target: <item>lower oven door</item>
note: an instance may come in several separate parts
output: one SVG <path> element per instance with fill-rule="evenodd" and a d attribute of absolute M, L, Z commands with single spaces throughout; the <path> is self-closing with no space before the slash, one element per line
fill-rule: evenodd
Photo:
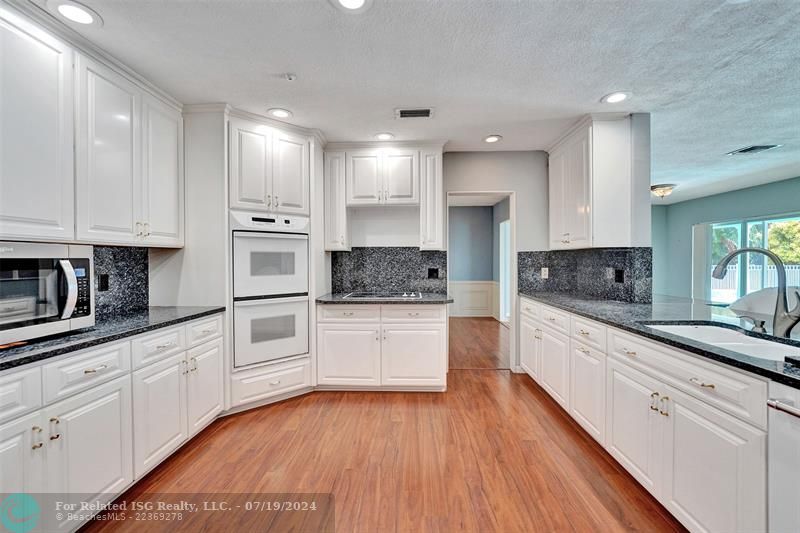
<path fill-rule="evenodd" d="M 294 297 L 289 298 L 247 300 L 234 302 L 234 367 L 240 367 L 308 353 L 309 339 L 309 297 Z"/>

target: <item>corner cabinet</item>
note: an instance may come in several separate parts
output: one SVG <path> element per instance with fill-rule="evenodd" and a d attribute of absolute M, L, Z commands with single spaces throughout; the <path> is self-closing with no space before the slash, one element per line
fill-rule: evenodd
<path fill-rule="evenodd" d="M 346 251 L 351 249 L 348 220 L 348 209 L 369 208 L 380 208 L 391 209 L 396 206 L 418 208 L 419 214 L 419 246 L 421 250 L 446 250 L 445 227 L 445 213 L 446 207 L 442 167 L 442 146 L 381 143 L 329 143 L 326 148 L 324 177 L 325 187 L 325 222 L 326 230 L 325 251 Z"/>
<path fill-rule="evenodd" d="M 0 92 L 0 107 L 2 113 L 0 144 L 0 238 L 32 240 L 73 240 L 74 234 L 73 103 L 73 51 L 65 44 L 51 37 L 11 11 L 0 6 L 0 39 L 3 51 L 0 55 L 0 76 L 3 80 L 3 88 Z"/>
<path fill-rule="evenodd" d="M 310 159 L 309 140 L 305 137 L 282 131 L 273 126 L 233 116 L 230 121 L 229 146 L 230 181 L 230 208 L 300 215 L 309 215 Z"/>
<path fill-rule="evenodd" d="M 549 149 L 549 240 L 551 249 L 650 246 L 650 128 L 649 115 L 643 114 L 626 115 L 611 114 L 590 116 L 581 121 Z"/>

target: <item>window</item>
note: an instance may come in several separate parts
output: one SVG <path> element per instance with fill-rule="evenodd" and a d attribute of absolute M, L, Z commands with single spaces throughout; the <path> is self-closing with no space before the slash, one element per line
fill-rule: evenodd
<path fill-rule="evenodd" d="M 775 218 L 737 221 L 710 225 L 709 238 L 710 266 L 707 279 L 708 295 L 713 302 L 730 303 L 747 294 L 769 287 L 777 287 L 777 269 L 771 260 L 761 254 L 743 254 L 730 264 L 725 279 L 718 280 L 711 277 L 711 273 L 720 260 L 730 252 L 743 247 L 753 247 L 766 248 L 780 257 L 786 266 L 788 286 L 800 286 L 800 215 Z"/>

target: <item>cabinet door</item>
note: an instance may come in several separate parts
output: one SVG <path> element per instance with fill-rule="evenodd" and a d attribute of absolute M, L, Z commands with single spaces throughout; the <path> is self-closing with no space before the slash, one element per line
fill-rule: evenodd
<path fill-rule="evenodd" d="M 72 50 L 23 19 L 5 10 L 0 10 L 0 75 L 2 82 L 0 98 L 0 192 L 0 238 L 70 240 L 74 238 L 73 87 Z"/>
<path fill-rule="evenodd" d="M 318 384 L 326 385 L 379 386 L 381 379 L 380 366 L 381 356 L 380 325 L 351 326 L 343 324 L 341 325 L 322 325 L 318 327 Z"/>
<path fill-rule="evenodd" d="M 325 251 L 334 251 L 349 250 L 348 240 L 346 200 L 345 169 L 345 152 L 326 152 L 324 156 L 325 160 L 324 169 L 324 196 L 325 204 L 324 215 Z"/>
<path fill-rule="evenodd" d="M 666 387 L 661 409 L 668 414 L 662 418 L 665 424 L 662 504 L 691 531 L 706 532 L 727 531 L 734 532 L 766 530 L 766 433 L 750 426 L 671 387 Z"/>
<path fill-rule="evenodd" d="M 381 203 L 383 183 L 381 169 L 381 156 L 377 150 L 359 150 L 346 152 L 346 181 L 347 205 L 376 205 Z"/>
<path fill-rule="evenodd" d="M 133 401 L 134 472 L 137 479 L 165 458 L 188 438 L 187 424 L 186 385 L 187 367 L 185 353 L 181 353 L 132 373 Z"/>
<path fill-rule="evenodd" d="M 540 384 L 552 397 L 568 411 L 569 407 L 569 368 L 570 363 L 569 344 L 569 339 L 566 335 L 553 331 L 548 328 L 542 328 L 541 332 L 540 377 Z"/>
<path fill-rule="evenodd" d="M 189 435 L 192 436 L 202 429 L 222 411 L 223 405 L 223 339 L 218 339 L 190 350 L 187 354 L 188 362 L 188 407 Z"/>
<path fill-rule="evenodd" d="M 47 471 L 48 491 L 62 494 L 67 502 L 85 501 L 102 505 L 111 500 L 131 483 L 133 478 L 131 403 L 131 378 L 127 375 L 55 404 L 43 410 L 47 418 Z M 74 530 L 78 523 L 65 521 L 49 526 L 46 530 Z"/>
<path fill-rule="evenodd" d="M 573 340 L 571 344 L 570 379 L 570 414 L 593 438 L 602 444 L 604 443 L 605 429 L 605 390 L 606 384 L 605 355 L 598 351 Z"/>
<path fill-rule="evenodd" d="M 143 244 L 150 246 L 169 246 L 178 247 L 183 245 L 184 203 L 184 185 L 182 163 L 183 144 L 182 135 L 182 118 L 180 112 L 150 96 L 145 95 L 142 104 L 142 202 L 140 220 L 144 223 L 143 234 Z"/>
<path fill-rule="evenodd" d="M 566 233 L 567 247 L 572 248 L 583 248 L 590 247 L 592 243 L 591 234 L 591 148 L 590 137 L 591 129 L 587 128 L 579 133 L 570 143 L 565 164 L 566 178 L 564 182 L 564 233 Z"/>
<path fill-rule="evenodd" d="M 440 151 L 422 151 L 421 156 L 420 183 L 420 250 L 442 250 L 446 249 L 444 230 L 444 195 L 442 169 L 442 155 Z"/>
<path fill-rule="evenodd" d="M 0 494 L 19 493 L 36 494 L 44 491 L 44 474 L 47 434 L 44 430 L 45 424 L 41 410 L 0 426 Z"/>
<path fill-rule="evenodd" d="M 565 169 L 567 160 L 564 148 L 562 148 L 550 154 L 548 167 L 549 183 L 549 225 L 550 249 L 563 249 L 568 247 L 564 218 L 565 216 L 564 201 L 566 173 Z"/>
<path fill-rule="evenodd" d="M 230 166 L 230 207 L 237 208 L 266 211 L 272 208 L 272 179 L 273 167 L 271 158 L 272 150 L 272 133 L 268 127 L 232 117 L 230 121 L 230 148 L 229 152 Z"/>
<path fill-rule="evenodd" d="M 76 63 L 79 89 L 77 111 L 76 167 L 77 171 L 77 239 L 98 243 L 135 244 L 143 230 L 139 217 L 141 201 L 140 113 L 141 91 L 125 78 L 88 58 L 78 55 Z"/>
<path fill-rule="evenodd" d="M 661 383 L 609 357 L 607 361 L 606 418 L 606 449 L 640 484 L 657 497 L 660 484 L 662 453 L 663 417 L 658 410 L 659 390 Z"/>
<path fill-rule="evenodd" d="M 415 150 L 400 150 L 394 149 L 384 152 L 381 166 L 383 181 L 383 203 L 399 205 L 419 205 L 419 152 Z"/>
<path fill-rule="evenodd" d="M 382 385 L 413 386 L 444 386 L 446 379 L 447 349 L 446 328 L 443 324 L 426 326 L 416 325 L 399 326 L 384 326 L 382 330 L 381 363 Z"/>
<path fill-rule="evenodd" d="M 273 179 L 272 184 L 273 210 L 281 213 L 303 215 L 309 214 L 309 144 L 306 138 L 299 136 L 277 131 L 273 133 L 273 151 L 272 155 L 273 165 Z"/>
<path fill-rule="evenodd" d="M 520 365 L 535 381 L 539 382 L 540 354 L 541 337 L 539 328 L 537 323 L 529 319 L 523 317 L 520 321 Z"/>

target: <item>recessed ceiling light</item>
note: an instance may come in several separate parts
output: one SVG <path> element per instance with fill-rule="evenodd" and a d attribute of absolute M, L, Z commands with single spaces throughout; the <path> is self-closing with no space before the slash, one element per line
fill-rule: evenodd
<path fill-rule="evenodd" d="M 495 143 L 499 141 L 503 138 L 501 135 L 496 134 L 492 134 L 484 138 L 484 142 L 489 143 Z"/>
<path fill-rule="evenodd" d="M 288 118 L 292 116 L 292 112 L 286 109 L 280 108 L 272 108 L 267 111 L 270 115 L 276 118 Z"/>
<path fill-rule="evenodd" d="M 87 25 L 102 26 L 102 18 L 92 9 L 78 2 L 70 0 L 47 0 L 47 8 L 56 13 L 60 16 L 72 22 L 83 25 Z"/>
<path fill-rule="evenodd" d="M 660 198 L 663 198 L 670 195 L 673 191 L 677 184 L 658 184 L 651 186 L 651 192 Z"/>
<path fill-rule="evenodd" d="M 602 97 L 600 102 L 613 104 L 615 103 L 619 103 L 625 100 L 630 96 L 629 93 L 623 92 L 613 92 Z"/>
<path fill-rule="evenodd" d="M 371 6 L 372 0 L 329 0 L 336 8 L 349 13 L 359 13 L 367 10 Z"/>
<path fill-rule="evenodd" d="M 392 140 L 395 136 L 391 133 L 387 132 L 383 132 L 375 135 L 375 138 L 379 140 L 384 141 Z"/>

